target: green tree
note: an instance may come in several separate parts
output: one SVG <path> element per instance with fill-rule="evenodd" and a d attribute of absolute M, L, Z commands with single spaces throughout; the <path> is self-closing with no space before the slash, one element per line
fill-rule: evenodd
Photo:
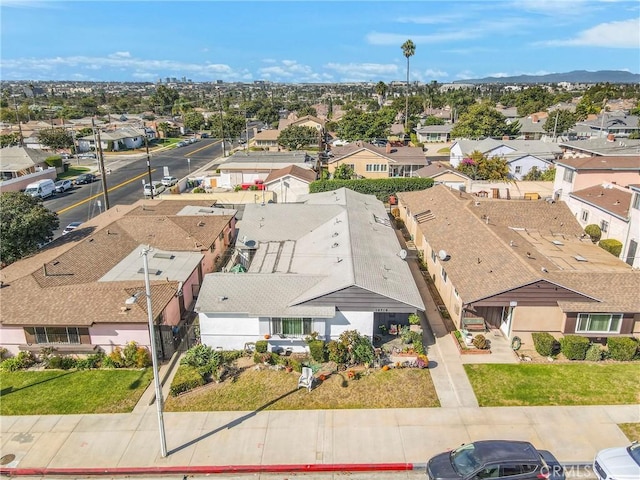
<path fill-rule="evenodd" d="M 522 178 L 523 181 L 554 181 L 555 175 L 555 168 L 551 167 L 547 169 L 541 170 L 534 166 Z"/>
<path fill-rule="evenodd" d="M 197 131 L 201 129 L 205 122 L 204 116 L 200 113 L 193 110 L 190 110 L 183 114 L 183 122 L 185 127 L 193 131 Z"/>
<path fill-rule="evenodd" d="M 333 179 L 342 180 L 349 180 L 355 178 L 355 173 L 350 165 L 343 163 L 336 167 L 333 175 Z"/>
<path fill-rule="evenodd" d="M 384 103 L 384 102 L 387 90 L 387 86 L 383 81 L 379 81 L 376 85 L 375 88 L 375 92 L 378 97 L 378 103 L 381 107 Z"/>
<path fill-rule="evenodd" d="M 240 137 L 241 132 L 243 132 L 245 128 L 245 118 L 242 116 L 237 114 L 227 113 L 222 116 L 222 129 L 221 126 L 221 120 L 220 115 L 215 115 L 210 118 L 210 124 L 213 137 L 220 138 L 231 139 Z"/>
<path fill-rule="evenodd" d="M 487 158 L 484 154 L 476 150 L 473 152 L 458 165 L 457 170 L 468 176 L 474 180 L 505 180 L 509 179 L 509 168 L 506 160 L 502 158 L 495 156 L 491 158 Z"/>
<path fill-rule="evenodd" d="M 8 192 L 0 194 L 0 223 L 2 227 L 0 231 L 0 265 L 5 266 L 38 250 L 38 245 L 50 241 L 53 237 L 53 231 L 59 227 L 58 215 L 44 207 L 40 199 L 18 192 Z"/>
<path fill-rule="evenodd" d="M 8 134 L 0 135 L 0 148 L 3 148 L 9 146 L 15 146 L 19 145 L 20 140 L 20 136 L 19 132 L 14 132 L 10 134 Z"/>
<path fill-rule="evenodd" d="M 315 144 L 319 142 L 319 133 L 314 127 L 293 125 L 284 129 L 279 135 L 277 140 L 278 144 L 290 150 L 299 150 L 306 146 Z"/>
<path fill-rule="evenodd" d="M 87 136 L 92 136 L 93 134 L 93 128 L 89 127 L 84 127 L 86 128 L 79 129 L 76 133 L 76 138 L 81 138 Z"/>
<path fill-rule="evenodd" d="M 518 135 L 520 128 L 519 122 L 515 122 L 507 124 L 505 116 L 487 103 L 483 102 L 470 107 L 467 112 L 460 116 L 459 120 L 454 126 L 451 132 L 452 138 L 480 138 L 509 136 Z"/>
<path fill-rule="evenodd" d="M 550 113 L 543 126 L 544 131 L 552 135 L 558 136 L 568 132 L 576 123 L 576 115 L 568 110 L 557 110 Z"/>
<path fill-rule="evenodd" d="M 538 85 L 527 88 L 516 95 L 515 107 L 517 107 L 518 115 L 524 117 L 536 112 L 539 112 L 547 109 L 553 103 L 554 97 L 544 88 Z"/>
<path fill-rule="evenodd" d="M 171 113 L 174 104 L 180 96 L 179 92 L 176 90 L 163 85 L 159 85 L 154 93 L 152 94 L 150 99 L 154 113 L 163 115 Z"/>
<path fill-rule="evenodd" d="M 444 119 L 439 118 L 434 116 L 427 116 L 424 120 L 423 124 L 426 125 L 444 125 L 445 123 Z"/>
<path fill-rule="evenodd" d="M 279 116 L 278 110 L 276 107 L 269 105 L 265 105 L 259 109 L 256 113 L 255 117 L 259 120 L 269 125 L 272 125 L 278 122 Z"/>
<path fill-rule="evenodd" d="M 406 90 L 405 97 L 406 95 L 405 118 L 404 126 L 405 130 L 405 133 L 408 133 L 407 127 L 409 108 L 408 109 L 409 86 L 409 68 L 410 64 L 409 61 L 410 57 L 414 55 L 416 48 L 414 43 L 410 39 L 403 43 L 401 47 L 403 54 L 407 60 L 407 73 Z"/>
<path fill-rule="evenodd" d="M 302 107 L 297 110 L 298 117 L 310 116 L 317 117 L 317 110 L 312 106 L 308 105 Z"/>
<path fill-rule="evenodd" d="M 170 130 L 170 126 L 168 122 L 159 122 L 157 126 L 158 130 L 162 133 L 163 138 L 167 138 L 169 130 Z"/>
<path fill-rule="evenodd" d="M 371 140 L 377 138 L 384 138 L 388 137 L 391 123 L 388 116 L 394 116 L 392 112 L 390 114 L 389 109 L 383 108 L 376 112 L 365 112 L 355 109 L 348 111 L 342 119 L 338 123 L 337 133 L 341 139 L 349 141 L 364 140 Z"/>
<path fill-rule="evenodd" d="M 38 134 L 38 138 L 41 144 L 50 148 L 59 149 L 72 147 L 74 145 L 72 133 L 64 128 L 50 128 L 41 130 Z"/>

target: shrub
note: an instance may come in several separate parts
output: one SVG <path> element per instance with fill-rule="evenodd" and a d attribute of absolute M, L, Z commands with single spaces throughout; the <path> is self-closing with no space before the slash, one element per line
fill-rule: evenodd
<path fill-rule="evenodd" d="M 138 344 L 134 341 L 129 341 L 126 345 L 122 353 L 123 361 L 124 366 L 128 368 L 135 367 L 137 362 L 138 354 Z"/>
<path fill-rule="evenodd" d="M 477 334 L 473 339 L 472 342 L 473 344 L 476 348 L 481 350 L 488 349 L 488 343 L 485 336 L 481 334 Z"/>
<path fill-rule="evenodd" d="M 599 241 L 598 246 L 610 253 L 616 257 L 619 257 L 622 250 L 622 244 L 619 240 L 613 239 L 605 239 Z"/>
<path fill-rule="evenodd" d="M 73 357 L 66 356 L 54 355 L 49 358 L 47 364 L 45 368 L 50 369 L 55 369 L 68 370 L 75 367 L 77 362 Z"/>
<path fill-rule="evenodd" d="M 408 344 L 412 343 L 413 339 L 412 333 L 409 327 L 410 326 L 404 326 L 400 327 L 400 336 L 403 344 Z"/>
<path fill-rule="evenodd" d="M 107 362 L 111 368 L 122 368 L 124 365 L 124 359 L 122 353 L 122 349 L 118 346 L 113 349 L 113 351 L 107 356 L 108 360 Z"/>
<path fill-rule="evenodd" d="M 594 224 L 590 224 L 586 226 L 584 230 L 586 234 L 590 237 L 593 243 L 597 243 L 600 239 L 602 234 L 601 229 L 598 225 Z"/>
<path fill-rule="evenodd" d="M 295 371 L 299 373 L 303 372 L 302 371 L 302 363 L 295 358 L 288 358 L 288 366 L 289 366 Z"/>
<path fill-rule="evenodd" d="M 393 216 L 395 218 L 399 218 L 400 216 L 400 212 L 399 208 L 395 207 L 391 210 L 392 217 Z"/>
<path fill-rule="evenodd" d="M 4 359 L 8 357 L 8 351 L 6 348 L 2 347 L 0 347 L 0 362 L 4 360 Z"/>
<path fill-rule="evenodd" d="M 315 361 L 320 363 L 324 362 L 326 357 L 325 352 L 325 342 L 321 340 L 313 340 L 308 342 L 311 358 Z"/>
<path fill-rule="evenodd" d="M 326 348 L 327 346 L 328 357 L 330 361 L 340 364 L 347 362 L 347 348 L 341 343 L 337 341 L 333 340 L 327 343 Z"/>
<path fill-rule="evenodd" d="M 609 337 L 607 340 L 607 346 L 610 358 L 619 361 L 630 361 L 636 356 L 639 347 L 638 340 L 632 337 Z"/>
<path fill-rule="evenodd" d="M 192 389 L 205 384 L 206 383 L 203 377 L 194 366 L 181 364 L 175 375 L 170 388 L 170 395 L 175 396 Z"/>
<path fill-rule="evenodd" d="M 420 317 L 416 314 L 410 314 L 408 318 L 409 323 L 412 325 L 420 325 Z"/>
<path fill-rule="evenodd" d="M 600 345 L 596 343 L 592 343 L 586 351 L 585 360 L 590 361 L 601 361 L 603 356 L 602 353 L 602 349 Z"/>
<path fill-rule="evenodd" d="M 186 351 L 184 356 L 180 362 L 183 365 L 188 365 L 194 367 L 200 367 L 205 366 L 211 362 L 214 356 L 214 350 L 210 347 L 203 344 L 199 344 Z"/>
<path fill-rule="evenodd" d="M 76 368 L 83 370 L 88 369 L 92 369 L 99 368 L 101 365 L 105 356 L 103 352 L 99 352 L 99 353 L 87 355 L 87 358 L 78 359 L 76 363 Z"/>
<path fill-rule="evenodd" d="M 258 340 L 260 341 L 256 341 L 255 348 L 257 353 L 263 353 L 267 352 L 268 345 L 268 341 L 264 340 Z"/>
<path fill-rule="evenodd" d="M 192 190 L 192 193 L 204 193 L 206 192 L 204 188 L 200 187 L 197 187 Z"/>
<path fill-rule="evenodd" d="M 144 368 L 149 366 L 152 364 L 152 360 L 150 352 L 146 348 L 142 346 L 138 346 L 135 353 L 134 360 L 134 367 L 139 368 Z"/>
<path fill-rule="evenodd" d="M 585 337 L 576 335 L 565 335 L 560 341 L 562 354 L 569 360 L 585 360 L 587 351 L 590 345 L 589 339 Z"/>
<path fill-rule="evenodd" d="M 557 355 L 560 351 L 560 344 L 550 333 L 546 332 L 535 332 L 531 334 L 536 352 L 542 356 L 548 357 Z"/>

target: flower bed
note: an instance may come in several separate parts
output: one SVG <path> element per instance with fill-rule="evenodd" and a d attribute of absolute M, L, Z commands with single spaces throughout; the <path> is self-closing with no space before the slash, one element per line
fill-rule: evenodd
<path fill-rule="evenodd" d="M 464 355 L 469 354 L 473 355 L 476 354 L 491 354 L 491 349 L 479 349 L 474 347 L 470 348 L 465 345 L 462 345 L 461 340 L 455 334 L 453 331 L 451 334 L 453 340 L 458 348 L 459 352 Z"/>

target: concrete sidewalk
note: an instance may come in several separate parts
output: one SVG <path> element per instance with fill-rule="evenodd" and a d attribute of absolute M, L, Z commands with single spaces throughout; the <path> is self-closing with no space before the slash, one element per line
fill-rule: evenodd
<path fill-rule="evenodd" d="M 164 413 L 164 418 L 169 455 L 165 459 L 160 456 L 158 423 L 155 407 L 128 414 L 21 416 L 1 417 L 2 456 L 13 455 L 0 471 L 6 473 L 42 469 L 52 474 L 58 469 L 92 472 L 96 469 L 107 474 L 112 469 L 154 468 L 159 473 L 178 467 L 185 473 L 204 473 L 207 468 L 232 465 L 268 470 L 282 464 L 329 468 L 335 464 L 346 471 L 349 464 L 395 465 L 400 469 L 407 464 L 422 465 L 434 454 L 469 441 L 492 438 L 529 440 L 539 448 L 551 450 L 561 462 L 589 463 L 599 449 L 629 444 L 616 424 L 640 421 L 640 406 L 621 406 L 476 408 L 472 407 L 417 409 L 281 411 Z"/>

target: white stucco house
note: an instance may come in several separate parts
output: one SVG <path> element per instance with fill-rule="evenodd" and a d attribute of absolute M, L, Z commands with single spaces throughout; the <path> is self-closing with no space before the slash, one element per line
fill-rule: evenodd
<path fill-rule="evenodd" d="M 521 180 L 534 166 L 540 171 L 545 170 L 552 166 L 555 160 L 561 157 L 562 151 L 557 144 L 536 140 L 498 140 L 490 138 L 480 140 L 458 140 L 451 147 L 449 160 L 452 167 L 457 168 L 464 158 L 469 157 L 472 152 L 478 151 L 488 158 L 498 157 L 506 160 L 509 166 L 511 179 Z"/>
<path fill-rule="evenodd" d="M 214 348 L 241 349 L 248 343 L 269 337 L 269 349 L 273 351 L 284 348 L 293 351 L 306 351 L 304 337 L 316 331 L 320 339 L 327 341 L 338 338 L 343 331 L 355 330 L 371 338 L 379 331 L 379 325 L 408 324 L 408 315 L 425 308 L 384 205 L 373 196 L 360 194 L 344 188 L 339 190 L 312 194 L 299 198 L 300 203 L 248 204 L 245 209 L 237 238 L 238 260 L 246 269 L 247 273 L 212 273 L 205 276 L 195 308 L 199 315 L 202 343 Z"/>
<path fill-rule="evenodd" d="M 265 188 L 269 191 L 274 192 L 276 202 L 281 203 L 294 203 L 298 201 L 298 198 L 309 193 L 309 184 L 317 179 L 317 174 L 314 169 L 302 168 L 296 165 L 290 165 L 290 166 L 271 172 L 264 181 Z"/>

